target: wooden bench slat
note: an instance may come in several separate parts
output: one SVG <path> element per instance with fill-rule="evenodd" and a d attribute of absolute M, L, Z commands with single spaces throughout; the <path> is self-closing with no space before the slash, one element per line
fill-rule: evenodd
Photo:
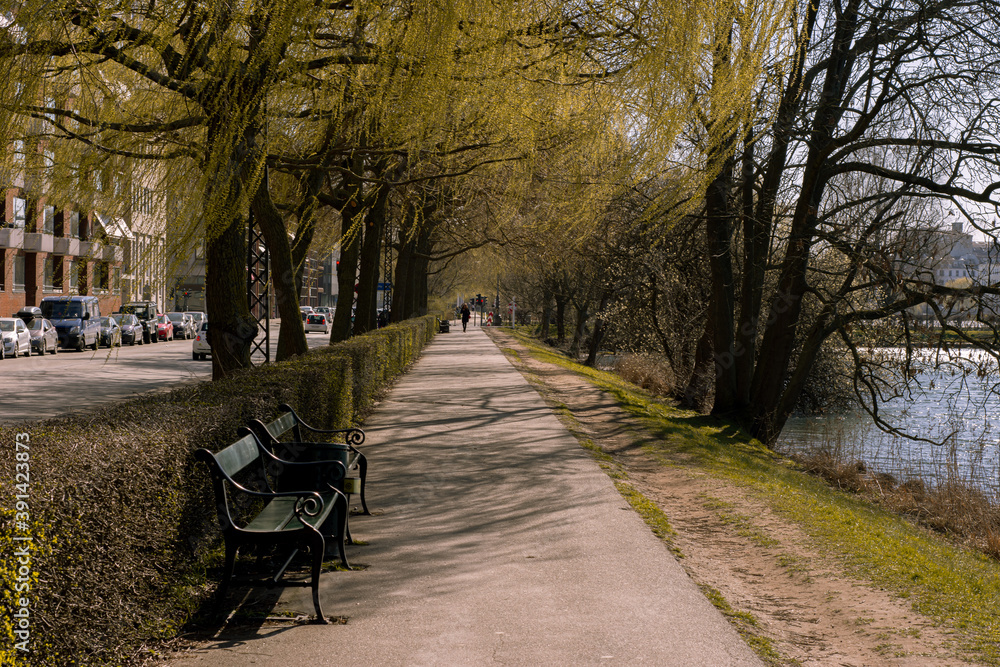
<path fill-rule="evenodd" d="M 260 455 L 257 440 L 248 435 L 242 438 L 215 455 L 215 459 L 222 470 L 232 477 L 258 459 Z"/>
<path fill-rule="evenodd" d="M 295 513 L 295 500 L 290 498 L 274 499 L 249 523 L 245 526 L 243 530 L 254 532 L 271 532 L 285 530 L 296 530 L 304 528 L 304 524 Z M 333 509 L 333 494 L 324 499 L 326 503 L 324 510 L 314 517 L 307 517 L 306 522 L 317 529 L 329 516 Z"/>

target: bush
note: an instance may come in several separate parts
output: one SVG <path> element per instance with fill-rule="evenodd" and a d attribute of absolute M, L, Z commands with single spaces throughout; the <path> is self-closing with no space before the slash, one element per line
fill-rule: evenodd
<path fill-rule="evenodd" d="M 30 526 L 16 526 L 9 511 L 1 511 L 0 566 L 7 584 L 0 599 L 1 664 L 50 665 L 121 665 L 135 660 L 148 640 L 172 636 L 201 601 L 207 589 L 204 572 L 206 556 L 217 549 L 220 539 L 209 476 L 192 454 L 202 446 L 216 451 L 236 440 L 236 429 L 253 418 L 274 419 L 279 402 L 288 402 L 309 422 L 328 429 L 359 423 L 379 394 L 411 363 L 434 334 L 434 317 L 409 321 L 284 362 L 254 368 L 225 380 L 180 388 L 102 407 L 84 415 L 0 428 L 0 446 L 9 454 L 0 461 L 0 490 L 8 500 L 26 489 Z M 16 653 L 15 617 L 19 596 L 29 600 L 30 653 Z M 14 552 L 27 534 L 31 537 L 29 590 L 17 594 L 12 590 L 20 565 Z M 29 453 L 30 484 L 19 491 L 14 486 L 16 441 Z"/>

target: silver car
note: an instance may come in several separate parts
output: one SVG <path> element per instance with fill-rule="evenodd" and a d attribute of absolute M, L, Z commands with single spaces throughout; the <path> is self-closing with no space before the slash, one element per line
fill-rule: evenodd
<path fill-rule="evenodd" d="M 194 333 L 200 332 L 202 324 L 207 320 L 207 314 L 202 311 L 185 311 L 185 315 L 190 315 L 194 324 Z"/>
<path fill-rule="evenodd" d="M 194 326 L 192 317 L 186 313 L 180 312 L 171 312 L 166 314 L 173 326 L 173 338 L 187 340 L 195 337 L 197 332 Z"/>
<path fill-rule="evenodd" d="M 31 339 L 31 346 L 33 351 L 39 355 L 43 355 L 47 352 L 55 355 L 58 351 L 58 345 L 59 341 L 57 331 L 55 327 L 50 321 L 39 316 L 32 319 L 27 325 Z"/>
<path fill-rule="evenodd" d="M 0 318 L 0 332 L 3 342 L 0 358 L 5 358 L 8 356 L 12 356 L 16 357 L 20 355 L 30 356 L 31 352 L 31 338 L 29 330 L 22 319 L 18 318 Z"/>
<path fill-rule="evenodd" d="M 192 360 L 204 360 L 211 355 L 211 348 L 208 341 L 208 323 L 207 320 L 201 322 L 198 332 L 192 344 Z"/>

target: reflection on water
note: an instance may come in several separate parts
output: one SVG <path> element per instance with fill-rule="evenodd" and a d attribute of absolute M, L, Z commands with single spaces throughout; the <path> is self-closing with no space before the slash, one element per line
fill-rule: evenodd
<path fill-rule="evenodd" d="M 908 439 L 879 430 L 866 413 L 794 417 L 789 420 L 778 443 L 779 451 L 801 453 L 827 448 L 846 459 L 864 461 L 871 470 L 890 473 L 900 479 L 919 478 L 930 482 L 961 481 L 989 491 L 1000 497 L 1000 401 L 996 392 L 1000 375 L 984 358 L 965 352 L 948 359 L 925 357 L 909 372 L 900 372 L 887 379 L 886 386 L 898 396 L 879 404 L 879 414 L 894 427 L 937 444 Z"/>

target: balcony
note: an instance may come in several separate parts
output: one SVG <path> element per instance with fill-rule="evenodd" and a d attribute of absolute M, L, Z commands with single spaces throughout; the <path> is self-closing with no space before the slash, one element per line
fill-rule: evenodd
<path fill-rule="evenodd" d="M 91 258 L 95 251 L 95 245 L 98 249 L 100 246 L 92 242 L 84 241 L 80 241 L 79 246 L 79 251 L 78 256 L 82 257 Z"/>
<path fill-rule="evenodd" d="M 102 247 L 102 259 L 107 262 L 116 263 L 122 263 L 125 255 L 122 247 L 114 245 L 110 245 Z"/>
<path fill-rule="evenodd" d="M 38 233 L 25 233 L 23 236 L 23 247 L 24 251 L 51 253 L 54 245 L 54 237 L 52 234 Z"/>
<path fill-rule="evenodd" d="M 54 238 L 53 252 L 60 255 L 79 256 L 80 254 L 81 242 L 78 238 L 66 237 Z"/>
<path fill-rule="evenodd" d="M 0 229 L 0 247 L 9 248 L 21 248 L 24 240 L 24 232 L 23 228 L 8 227 Z"/>

